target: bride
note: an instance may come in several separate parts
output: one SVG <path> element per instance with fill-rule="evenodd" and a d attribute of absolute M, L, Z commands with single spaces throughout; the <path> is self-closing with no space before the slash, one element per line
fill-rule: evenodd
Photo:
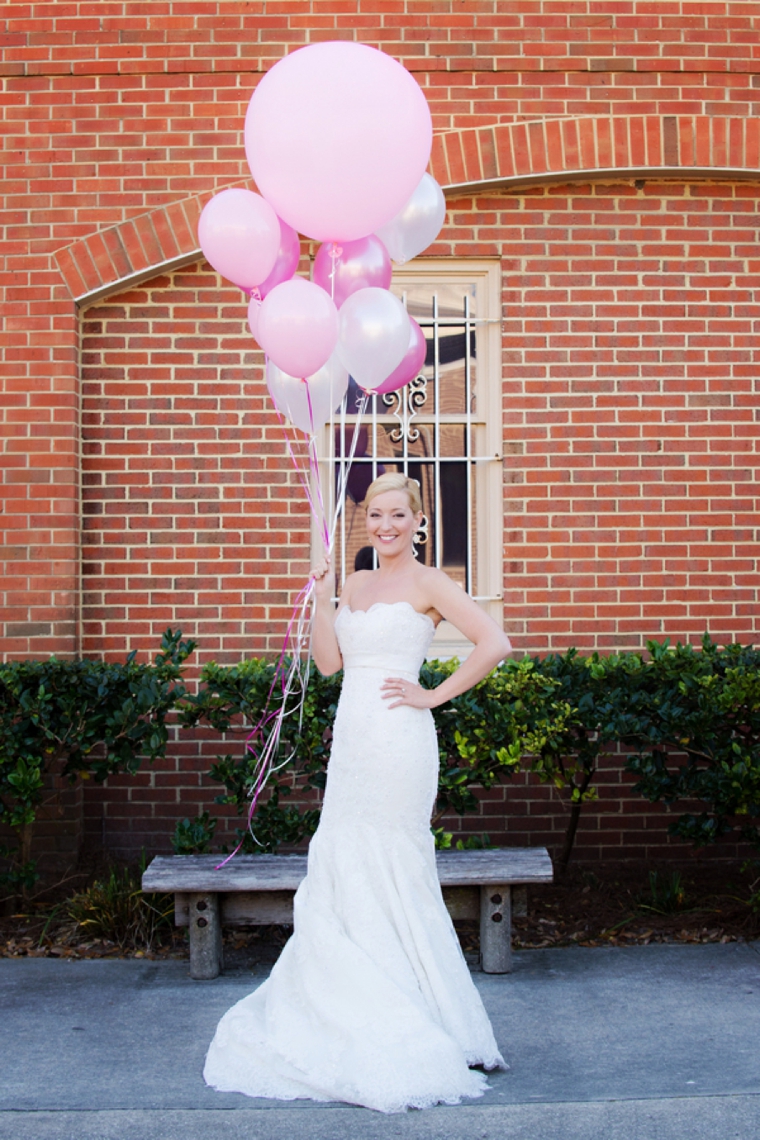
<path fill-rule="evenodd" d="M 388 473 L 372 482 L 365 499 L 367 529 L 380 569 L 356 572 L 347 579 L 336 611 L 332 601 L 333 575 L 327 558 L 314 570 L 316 606 L 312 645 L 314 661 L 324 675 L 344 670 L 321 820 L 309 847 L 308 872 L 294 898 L 294 932 L 265 983 L 223 1015 L 209 1050 L 204 1071 L 206 1082 L 218 1090 L 279 1099 L 340 1100 L 390 1113 L 480 1096 L 489 1085 L 480 1069 L 506 1068 L 463 956 L 438 883 L 430 818 L 436 795 L 439 759 L 431 709 L 464 692 L 486 675 L 511 648 L 507 636 L 444 572 L 418 564 L 411 545 L 422 518 L 418 483 L 398 473 Z M 435 690 L 424 690 L 416 681 L 438 621 L 447 619 L 475 644 L 467 660 Z"/>

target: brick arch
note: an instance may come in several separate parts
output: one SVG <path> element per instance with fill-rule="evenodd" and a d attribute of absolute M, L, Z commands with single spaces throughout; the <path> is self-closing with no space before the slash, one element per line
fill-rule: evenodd
<path fill-rule="evenodd" d="M 469 187 L 503 185 L 508 186 L 540 182 L 641 175 L 653 176 L 686 175 L 703 177 L 758 178 L 760 174 L 760 119 L 689 115 L 653 116 L 604 116 L 533 121 L 473 128 L 435 136 L 431 171 L 449 191 Z"/>
<path fill-rule="evenodd" d="M 447 192 L 501 186 L 505 188 L 542 182 L 645 175 L 649 177 L 680 176 L 747 178 L 760 177 L 760 120 L 754 118 L 666 115 L 546 119 L 465 129 L 438 134 L 434 140 L 430 169 Z M 198 216 L 211 194 L 167 205 L 88 236 L 54 254 L 68 291 L 78 304 L 88 304 L 107 294 L 197 259 L 200 253 L 196 236 Z M 236 185 L 253 185 L 242 180 Z"/>

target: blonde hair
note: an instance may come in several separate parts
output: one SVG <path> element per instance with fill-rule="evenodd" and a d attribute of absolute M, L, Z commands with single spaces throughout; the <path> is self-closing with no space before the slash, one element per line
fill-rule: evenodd
<path fill-rule="evenodd" d="M 374 498 L 379 495 L 389 491 L 401 491 L 407 494 L 411 511 L 415 514 L 422 512 L 422 506 L 419 483 L 415 480 L 406 476 L 399 472 L 387 472 L 374 480 L 370 485 L 366 493 L 362 506 L 367 509 Z"/>

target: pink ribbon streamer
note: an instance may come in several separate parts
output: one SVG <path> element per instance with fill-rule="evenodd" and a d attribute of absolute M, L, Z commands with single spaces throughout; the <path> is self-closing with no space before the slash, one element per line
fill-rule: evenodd
<path fill-rule="evenodd" d="M 246 739 L 245 749 L 256 758 L 251 779 L 251 802 L 247 813 L 246 830 L 258 844 L 253 827 L 253 819 L 261 796 L 271 776 L 291 761 L 293 754 L 276 764 L 285 717 L 297 714 L 301 725 L 309 676 L 311 627 L 313 614 L 311 607 L 315 578 L 311 575 L 297 595 L 267 697 L 261 715 Z M 283 418 L 278 409 L 278 414 L 290 459 L 303 488 L 312 515 L 318 527 L 326 556 L 331 553 L 338 519 L 344 507 L 348 478 L 355 455 L 361 421 L 367 406 L 368 396 L 364 395 L 359 405 L 348 457 L 341 474 L 332 525 L 328 521 L 322 489 L 310 395 L 307 387 L 307 397 L 312 430 L 308 442 L 309 471 L 307 475 L 298 461 Z M 215 869 L 220 870 L 239 852 L 245 841 L 244 835 L 233 851 Z M 300 689 L 300 695 L 292 708 L 288 706 L 295 692 Z M 301 659 L 305 654 L 305 668 L 301 671 Z M 316 489 L 316 499 L 312 492 L 311 485 Z"/>

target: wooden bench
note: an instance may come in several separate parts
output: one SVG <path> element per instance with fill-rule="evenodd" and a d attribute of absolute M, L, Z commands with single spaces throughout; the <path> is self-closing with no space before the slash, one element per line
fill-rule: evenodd
<path fill-rule="evenodd" d="M 222 925 L 288 924 L 293 922 L 293 894 L 307 873 L 306 855 L 265 855 L 237 856 L 218 871 L 219 857 L 210 855 L 156 857 L 143 874 L 143 891 L 175 893 L 175 924 L 189 927 L 190 973 L 194 979 L 212 979 L 222 970 Z M 553 880 L 552 864 L 545 848 L 510 848 L 437 852 L 437 868 L 447 908 L 454 919 L 480 919 L 481 966 L 486 973 L 505 973 L 511 970 L 511 935 L 512 887 Z"/>

